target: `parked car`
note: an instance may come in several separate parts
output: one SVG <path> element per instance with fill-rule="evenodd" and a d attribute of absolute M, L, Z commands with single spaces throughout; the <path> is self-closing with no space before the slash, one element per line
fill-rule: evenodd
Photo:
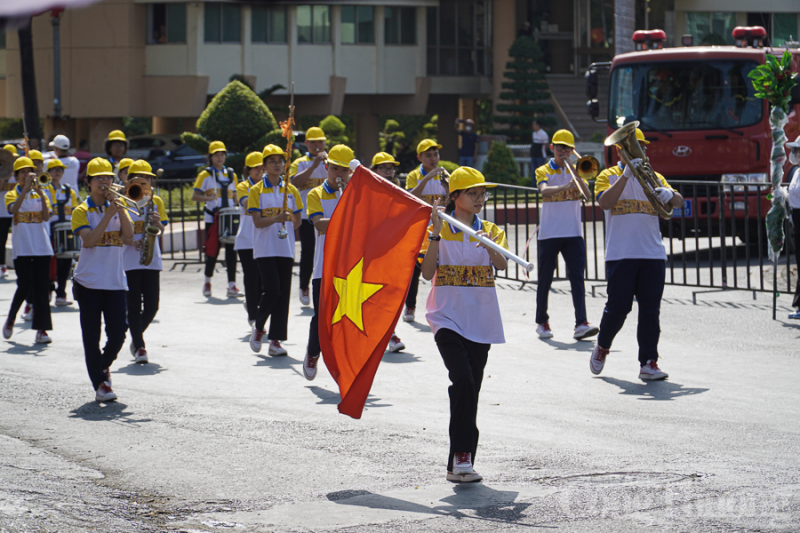
<path fill-rule="evenodd" d="M 179 135 L 171 134 L 173 135 L 144 135 L 132 136 L 129 140 L 129 145 L 126 157 L 134 159 L 144 159 L 149 161 L 153 159 L 177 148 L 182 142 Z"/>
<path fill-rule="evenodd" d="M 154 170 L 163 169 L 162 179 L 193 181 L 198 173 L 198 168 L 206 165 L 206 156 L 198 152 L 186 144 L 180 144 L 176 148 L 156 157 L 147 160 Z"/>

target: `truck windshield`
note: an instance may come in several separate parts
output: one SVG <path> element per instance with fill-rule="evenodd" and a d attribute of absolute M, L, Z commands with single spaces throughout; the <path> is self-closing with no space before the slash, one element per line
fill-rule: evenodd
<path fill-rule="evenodd" d="M 753 83 L 746 75 L 757 66 L 757 62 L 734 60 L 714 60 L 710 61 L 690 61 L 619 65 L 612 71 L 609 112 L 609 122 L 617 127 L 634 120 L 639 120 L 644 130 L 670 130 L 728 129 L 753 125 L 761 120 L 764 107 L 763 100 L 754 97 Z"/>

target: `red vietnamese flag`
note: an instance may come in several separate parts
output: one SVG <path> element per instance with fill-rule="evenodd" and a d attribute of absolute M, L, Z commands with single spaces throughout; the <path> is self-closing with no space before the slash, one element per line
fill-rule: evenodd
<path fill-rule="evenodd" d="M 319 334 L 324 362 L 340 388 L 341 402 L 338 407 L 340 412 L 356 419 L 360 418 L 376 372 L 398 320 L 430 217 L 432 207 L 360 165 L 352 177 L 331 218 L 326 233 L 320 301 Z"/>

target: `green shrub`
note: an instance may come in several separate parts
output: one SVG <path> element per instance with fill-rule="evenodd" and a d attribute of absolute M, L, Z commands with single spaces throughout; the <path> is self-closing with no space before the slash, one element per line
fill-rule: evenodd
<path fill-rule="evenodd" d="M 448 173 L 452 174 L 455 170 L 459 168 L 459 165 L 453 162 L 444 160 L 440 160 L 439 165 L 441 167 L 445 169 Z"/>
<path fill-rule="evenodd" d="M 349 145 L 349 137 L 345 134 L 346 126 L 342 120 L 333 115 L 329 115 L 320 121 L 319 127 L 322 129 L 326 136 L 326 145 L 328 149 L 340 144 Z"/>
<path fill-rule="evenodd" d="M 483 163 L 482 171 L 487 181 L 496 183 L 517 184 L 520 182 L 519 170 L 512 151 L 504 142 L 493 142 L 490 146 L 486 161 Z"/>

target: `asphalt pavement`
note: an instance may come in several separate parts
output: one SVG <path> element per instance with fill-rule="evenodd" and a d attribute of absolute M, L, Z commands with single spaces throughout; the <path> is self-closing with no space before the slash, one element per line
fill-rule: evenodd
<path fill-rule="evenodd" d="M 592 343 L 572 340 L 574 321 L 568 282 L 557 282 L 549 297 L 553 340 L 537 339 L 534 321 L 536 286 L 500 281 L 497 286 L 507 342 L 491 349 L 479 406 L 480 441 L 475 468 L 485 477 L 482 483 L 455 486 L 444 479 L 448 442 L 448 378 L 422 311 L 430 285 L 421 284 L 416 324 L 399 323 L 397 330 L 407 349 L 383 358 L 361 421 L 337 413 L 338 388 L 323 365 L 315 382 L 305 381 L 301 368 L 311 310 L 299 305 L 295 270 L 286 358 L 253 353 L 248 346 L 249 330 L 241 300 L 224 298 L 225 274 L 218 268 L 212 298 L 203 297 L 200 264 L 162 273 L 161 310 L 145 336 L 151 364 L 134 365 L 126 346 L 111 370 L 118 402 L 97 404 L 85 369 L 77 306 L 53 309 L 53 343 L 45 347 L 33 344 L 35 332 L 20 317 L 0 359 L 0 532 L 300 531 L 383 532 L 523 531 L 800 532 L 800 393 L 794 373 L 800 362 L 800 321 L 787 320 L 789 296 L 779 298 L 778 321 L 771 320 L 771 295 L 734 292 L 703 294 L 693 306 L 691 288 L 667 287 L 661 311 L 660 367 L 671 375 L 667 381 L 646 383 L 637 379 L 636 306 L 614 344 L 603 374 L 594 377 L 588 369 Z M 602 286 L 593 299 L 587 285 L 588 320 L 598 325 L 605 300 Z M 15 287 L 12 279 L 0 282 L 0 311 L 5 318 Z"/>

